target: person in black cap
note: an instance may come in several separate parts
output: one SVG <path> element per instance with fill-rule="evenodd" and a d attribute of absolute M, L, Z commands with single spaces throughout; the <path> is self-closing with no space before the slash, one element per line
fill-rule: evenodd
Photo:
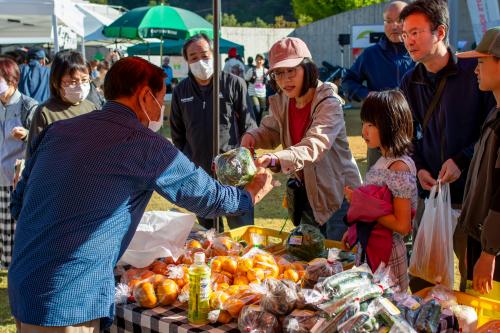
<path fill-rule="evenodd" d="M 18 88 L 20 92 L 27 96 L 31 97 L 41 103 L 48 99 L 50 94 L 49 87 L 49 81 L 50 71 L 48 67 L 46 67 L 46 55 L 44 49 L 37 47 L 33 47 L 28 52 L 28 64 L 20 65 L 21 75 Z"/>

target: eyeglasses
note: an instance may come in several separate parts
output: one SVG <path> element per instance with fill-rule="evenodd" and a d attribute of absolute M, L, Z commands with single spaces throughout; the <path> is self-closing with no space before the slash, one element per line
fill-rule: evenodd
<path fill-rule="evenodd" d="M 290 79 L 295 77 L 296 75 L 297 67 L 291 67 L 293 68 L 289 68 L 282 70 L 275 70 L 270 73 L 270 77 L 274 80 L 276 81 L 286 79 L 284 78 L 288 78 Z"/>
<path fill-rule="evenodd" d="M 402 32 L 402 34 L 401 35 L 403 40 L 411 39 L 415 40 L 418 39 L 421 34 L 425 32 L 431 32 L 433 31 L 422 29 L 416 29 L 409 32 Z"/>
<path fill-rule="evenodd" d="M 82 80 L 75 80 L 65 81 L 61 81 L 61 85 L 64 87 L 68 87 L 80 85 L 87 84 L 91 81 L 88 79 L 84 79 Z"/>

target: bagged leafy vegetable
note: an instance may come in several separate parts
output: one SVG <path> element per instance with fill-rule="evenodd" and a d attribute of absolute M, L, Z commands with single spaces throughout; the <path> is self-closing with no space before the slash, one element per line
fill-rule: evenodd
<path fill-rule="evenodd" d="M 216 174 L 218 179 L 222 184 L 236 186 L 244 186 L 252 180 L 257 170 L 250 152 L 247 148 L 239 147 L 240 148 L 233 149 L 225 153 L 217 155 L 214 161 Z"/>
<path fill-rule="evenodd" d="M 301 224 L 291 232 L 286 242 L 286 246 L 287 252 L 303 260 L 309 261 L 315 258 L 320 257 L 325 248 L 324 243 L 325 239 L 318 228 L 314 226 L 306 224 Z"/>

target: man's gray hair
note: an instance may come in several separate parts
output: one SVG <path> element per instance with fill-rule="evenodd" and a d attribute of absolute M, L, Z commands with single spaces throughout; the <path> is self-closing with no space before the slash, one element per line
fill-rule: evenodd
<path fill-rule="evenodd" d="M 204 40 L 209 44 L 210 51 L 214 52 L 213 51 L 213 43 L 211 39 L 205 34 L 204 33 L 201 33 L 194 35 L 187 40 L 186 41 L 183 46 L 182 53 L 185 60 L 187 60 L 187 49 L 191 44 L 203 39 Z"/>

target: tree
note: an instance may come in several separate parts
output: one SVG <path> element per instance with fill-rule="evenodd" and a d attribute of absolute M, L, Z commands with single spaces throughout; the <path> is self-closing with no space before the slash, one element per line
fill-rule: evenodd
<path fill-rule="evenodd" d="M 383 2 L 385 0 L 291 0 L 293 11 L 294 9 L 295 17 L 299 20 L 308 17 L 314 21 L 349 10 L 360 8 L 374 4 Z"/>
<path fill-rule="evenodd" d="M 297 23 L 293 21 L 287 21 L 282 15 L 280 16 L 276 16 L 275 18 L 275 22 L 273 26 L 275 28 L 295 28 L 297 25 Z"/>

